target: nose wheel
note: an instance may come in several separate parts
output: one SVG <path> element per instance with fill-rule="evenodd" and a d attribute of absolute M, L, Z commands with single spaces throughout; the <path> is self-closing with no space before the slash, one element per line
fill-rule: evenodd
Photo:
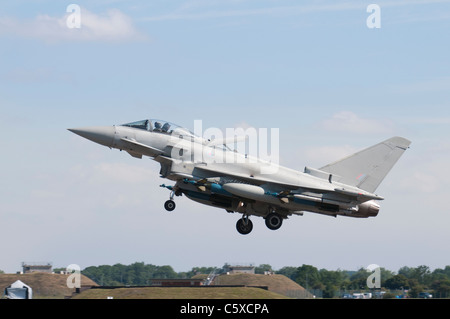
<path fill-rule="evenodd" d="M 253 224 L 249 218 L 245 215 L 240 219 L 238 220 L 236 224 L 236 228 L 239 233 L 243 235 L 249 234 L 252 230 L 253 228 Z"/>
<path fill-rule="evenodd" d="M 176 205 L 174 201 L 170 199 L 171 200 L 167 200 L 164 204 L 165 209 L 168 211 L 173 211 L 175 209 Z"/>

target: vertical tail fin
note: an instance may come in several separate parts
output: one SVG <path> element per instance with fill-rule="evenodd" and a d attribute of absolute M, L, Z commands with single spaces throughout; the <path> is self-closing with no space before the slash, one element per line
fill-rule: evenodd
<path fill-rule="evenodd" d="M 358 187 L 369 192 L 373 193 L 401 156 L 411 143 L 409 140 L 401 137 L 394 137 L 385 141 L 363 150 L 343 159 L 325 166 L 320 169 L 321 170 L 339 176 L 337 181 L 346 184 Z"/>

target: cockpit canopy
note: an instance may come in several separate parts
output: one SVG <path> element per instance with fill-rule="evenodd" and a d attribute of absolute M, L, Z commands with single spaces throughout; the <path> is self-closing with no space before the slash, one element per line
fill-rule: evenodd
<path fill-rule="evenodd" d="M 178 136 L 184 136 L 195 137 L 195 135 L 187 129 L 167 121 L 154 119 L 147 119 L 120 125 L 122 126 L 131 127 L 151 132 L 160 133 Z"/>

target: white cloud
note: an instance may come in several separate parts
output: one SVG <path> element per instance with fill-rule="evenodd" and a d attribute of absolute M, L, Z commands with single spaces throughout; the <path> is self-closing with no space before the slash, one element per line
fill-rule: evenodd
<path fill-rule="evenodd" d="M 47 15 L 39 15 L 32 20 L 27 20 L 23 21 L 15 18 L 5 17 L 0 17 L 0 34 L 40 39 L 46 42 L 75 41 L 92 41 L 121 42 L 138 41 L 145 40 L 146 36 L 136 29 L 131 18 L 120 11 L 116 9 L 111 9 L 102 14 L 96 14 L 82 8 L 80 13 L 81 15 L 81 28 L 69 28 L 67 25 L 67 20 L 70 14 L 67 14 L 61 17 L 54 17 Z"/>
<path fill-rule="evenodd" d="M 386 120 L 373 119 L 363 118 L 352 112 L 348 111 L 342 111 L 334 114 L 331 118 L 324 120 L 321 124 L 323 128 L 330 131 L 339 132 L 359 134 L 384 133 L 391 132 L 393 131 L 392 127 L 393 125 L 390 121 Z"/>

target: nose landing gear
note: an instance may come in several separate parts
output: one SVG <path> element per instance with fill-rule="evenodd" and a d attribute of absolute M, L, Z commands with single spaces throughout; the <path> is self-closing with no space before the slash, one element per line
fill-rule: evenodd
<path fill-rule="evenodd" d="M 164 208 L 168 211 L 172 211 L 174 210 L 176 206 L 175 202 L 171 199 L 169 200 L 167 200 L 164 204 Z"/>
<path fill-rule="evenodd" d="M 171 189 L 170 197 L 171 198 L 164 203 L 164 208 L 169 212 L 174 210 L 176 206 L 175 202 L 173 200 L 174 195 L 179 196 L 181 195 L 181 193 L 179 189 L 174 189 L 175 187 L 169 185 L 169 186 L 163 184 L 159 186 L 162 187 L 169 189 L 170 191 Z"/>

